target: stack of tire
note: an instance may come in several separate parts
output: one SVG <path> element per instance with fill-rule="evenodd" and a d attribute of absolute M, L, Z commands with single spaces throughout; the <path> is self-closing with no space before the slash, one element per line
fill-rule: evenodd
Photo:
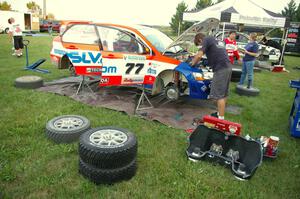
<path fill-rule="evenodd" d="M 79 147 L 79 171 L 83 176 L 96 184 L 112 184 L 120 181 L 127 180 L 131 179 L 135 174 L 137 169 L 137 162 L 136 158 L 137 154 L 137 140 L 134 134 L 125 129 L 118 128 L 114 127 L 101 127 L 93 129 L 86 132 L 80 136 Z"/>

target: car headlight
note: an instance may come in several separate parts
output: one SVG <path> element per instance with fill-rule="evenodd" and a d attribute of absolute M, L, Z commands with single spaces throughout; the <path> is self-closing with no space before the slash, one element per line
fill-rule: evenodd
<path fill-rule="evenodd" d="M 198 73 L 194 72 L 192 73 L 195 80 L 198 81 L 203 81 L 204 79 L 203 74 L 202 73 Z"/>

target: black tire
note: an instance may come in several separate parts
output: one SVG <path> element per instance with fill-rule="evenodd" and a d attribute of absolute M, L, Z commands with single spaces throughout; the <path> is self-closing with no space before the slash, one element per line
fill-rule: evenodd
<path fill-rule="evenodd" d="M 15 81 L 15 87 L 20 88 L 33 89 L 38 88 L 43 86 L 43 79 L 41 77 L 35 76 L 24 76 L 17 78 Z"/>
<path fill-rule="evenodd" d="M 82 135 L 81 134 L 79 145 L 79 155 L 82 160 L 86 163 L 90 164 L 102 169 L 112 169 L 122 167 L 128 164 L 137 157 L 137 146 L 138 148 L 137 140 L 134 134 L 125 129 L 118 128 L 114 127 L 100 127 L 98 128 L 92 129 Z M 109 142 L 113 139 L 116 134 L 119 142 L 114 146 L 108 146 Z M 103 139 L 101 143 L 96 141 Z"/>
<path fill-rule="evenodd" d="M 258 96 L 260 92 L 259 89 L 255 88 L 248 88 L 245 86 L 237 85 L 236 89 L 236 93 L 240 95 L 247 96 Z"/>
<path fill-rule="evenodd" d="M 57 117 L 56 117 L 47 122 L 46 127 L 46 136 L 50 139 L 57 143 L 69 143 L 74 141 L 78 141 L 79 138 L 81 134 L 82 134 L 90 129 L 90 121 L 86 118 L 81 116 L 75 115 L 65 115 Z"/>
<path fill-rule="evenodd" d="M 241 73 L 242 75 L 242 70 L 237 68 L 234 68 L 232 69 L 231 82 L 239 82 L 240 81 Z"/>
<path fill-rule="evenodd" d="M 82 160 L 80 158 L 79 163 L 79 173 L 83 175 L 83 176 L 96 184 L 111 184 L 125 180 L 129 180 L 130 179 L 136 174 L 137 167 L 136 158 L 127 165 L 126 166 L 114 169 L 100 169 L 86 163 Z"/>
<path fill-rule="evenodd" d="M 179 90 L 174 84 L 170 85 L 165 88 L 165 95 L 167 99 L 171 101 L 175 101 L 178 100 L 180 95 Z"/>

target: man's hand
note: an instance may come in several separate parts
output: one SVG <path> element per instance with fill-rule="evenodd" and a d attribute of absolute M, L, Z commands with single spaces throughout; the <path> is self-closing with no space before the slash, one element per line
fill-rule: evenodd
<path fill-rule="evenodd" d="M 201 59 L 204 53 L 202 53 L 204 52 L 200 50 L 194 57 L 191 63 L 191 65 L 192 67 L 196 65 Z"/>

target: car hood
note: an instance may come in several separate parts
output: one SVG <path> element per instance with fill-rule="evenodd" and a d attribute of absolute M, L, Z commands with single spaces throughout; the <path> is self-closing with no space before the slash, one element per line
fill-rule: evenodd
<path fill-rule="evenodd" d="M 214 36 L 218 31 L 219 27 L 219 20 L 214 18 L 210 18 L 206 20 L 201 22 L 196 23 L 189 28 L 184 32 L 175 40 L 167 47 L 163 53 L 164 53 L 173 47 L 178 46 L 184 47 L 186 49 L 190 48 L 189 47 L 194 45 L 194 39 L 196 34 L 201 33 L 205 34 L 206 35 L 210 35 Z"/>

